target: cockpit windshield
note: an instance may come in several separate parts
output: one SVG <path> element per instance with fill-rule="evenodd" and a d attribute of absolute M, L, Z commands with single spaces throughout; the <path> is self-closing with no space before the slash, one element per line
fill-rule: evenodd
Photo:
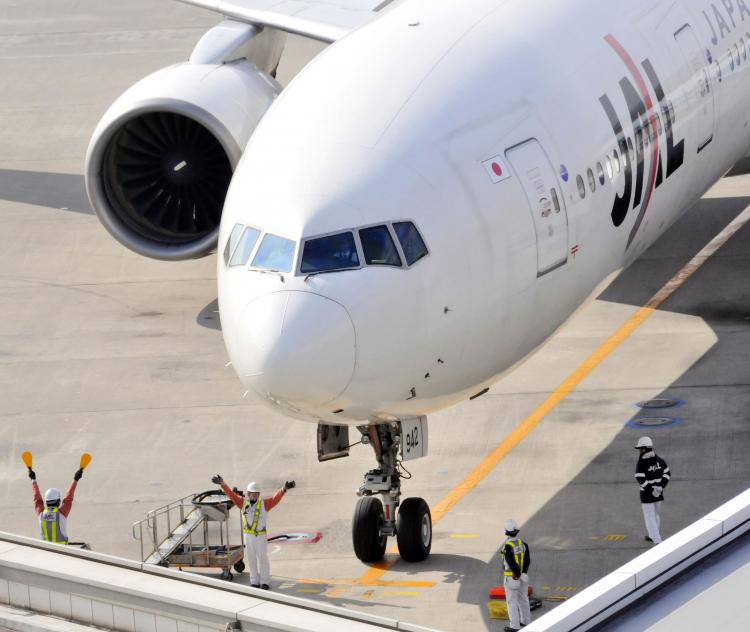
<path fill-rule="evenodd" d="M 355 240 L 352 231 L 313 239 L 305 241 L 300 268 L 301 274 L 308 274 L 355 268 L 360 266 Z"/>
<path fill-rule="evenodd" d="M 293 267 L 294 254 L 295 250 L 295 242 L 279 236 L 268 233 L 266 233 L 252 261 L 251 266 L 253 268 L 273 270 L 280 272 L 291 272 Z"/>
<path fill-rule="evenodd" d="M 411 266 L 419 260 L 429 254 L 427 248 L 419 232 L 413 222 L 408 221 L 398 222 L 393 224 L 394 229 L 401 244 L 406 259 L 407 265 Z"/>
<path fill-rule="evenodd" d="M 359 234 L 365 259 L 367 265 L 383 265 L 399 267 L 402 265 L 401 260 L 393 240 L 387 226 L 383 225 L 360 229 Z"/>
<path fill-rule="evenodd" d="M 235 247 L 229 263 L 230 267 L 235 266 L 245 266 L 260 235 L 260 231 L 251 227 L 246 227 L 239 240 L 239 244 Z"/>

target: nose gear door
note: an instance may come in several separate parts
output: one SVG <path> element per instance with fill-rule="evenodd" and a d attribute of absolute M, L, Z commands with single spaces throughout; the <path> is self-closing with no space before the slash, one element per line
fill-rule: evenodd
<path fill-rule="evenodd" d="M 539 277 L 567 263 L 568 247 L 568 222 L 564 199 L 553 167 L 542 147 L 536 139 L 531 139 L 505 151 L 506 156 L 522 185 L 528 201 L 536 232 L 537 250 L 537 276 Z"/>

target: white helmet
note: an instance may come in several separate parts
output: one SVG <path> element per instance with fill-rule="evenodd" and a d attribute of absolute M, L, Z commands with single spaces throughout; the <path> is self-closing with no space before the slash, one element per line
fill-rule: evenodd
<path fill-rule="evenodd" d="M 518 526 L 515 520 L 511 518 L 506 521 L 505 525 L 505 529 L 506 533 L 508 533 L 515 532 L 519 530 Z"/>
<path fill-rule="evenodd" d="M 639 438 L 637 443 L 635 447 L 636 449 L 641 448 L 653 448 L 653 442 L 651 438 L 647 436 L 642 436 L 644 437 Z"/>
<path fill-rule="evenodd" d="M 56 488 L 51 488 L 46 491 L 44 497 L 45 504 L 47 505 L 59 503 L 61 496 L 60 491 Z"/>
<path fill-rule="evenodd" d="M 249 493 L 259 493 L 260 491 L 258 484 L 254 481 L 252 481 L 247 485 L 246 492 Z"/>

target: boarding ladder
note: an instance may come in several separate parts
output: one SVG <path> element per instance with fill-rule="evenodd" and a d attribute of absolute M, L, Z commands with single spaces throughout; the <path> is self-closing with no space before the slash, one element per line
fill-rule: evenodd
<path fill-rule="evenodd" d="M 243 545 L 229 546 L 230 534 L 228 516 L 232 503 L 220 489 L 187 496 L 149 512 L 145 519 L 132 524 L 132 536 L 140 542 L 141 560 L 148 564 L 185 568 L 202 567 L 217 567 L 222 569 L 226 578 L 231 579 L 231 568 L 242 572 Z"/>

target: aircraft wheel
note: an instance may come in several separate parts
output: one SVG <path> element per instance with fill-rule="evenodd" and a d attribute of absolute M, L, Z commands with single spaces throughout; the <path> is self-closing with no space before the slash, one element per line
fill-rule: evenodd
<path fill-rule="evenodd" d="M 367 496 L 359 499 L 354 512 L 352 528 L 352 535 L 354 551 L 358 559 L 367 563 L 380 561 L 385 553 L 387 536 L 381 534 L 380 530 L 384 523 L 384 515 L 382 503 L 377 497 Z"/>
<path fill-rule="evenodd" d="M 245 569 L 245 564 L 242 560 L 233 565 L 234 570 L 238 573 L 242 573 Z"/>
<path fill-rule="evenodd" d="M 397 541 L 400 554 L 403 559 L 408 562 L 417 562 L 425 560 L 430 553 L 432 540 L 432 526 L 430 508 L 423 498 L 407 498 L 401 504 L 398 511 L 397 524 Z"/>

